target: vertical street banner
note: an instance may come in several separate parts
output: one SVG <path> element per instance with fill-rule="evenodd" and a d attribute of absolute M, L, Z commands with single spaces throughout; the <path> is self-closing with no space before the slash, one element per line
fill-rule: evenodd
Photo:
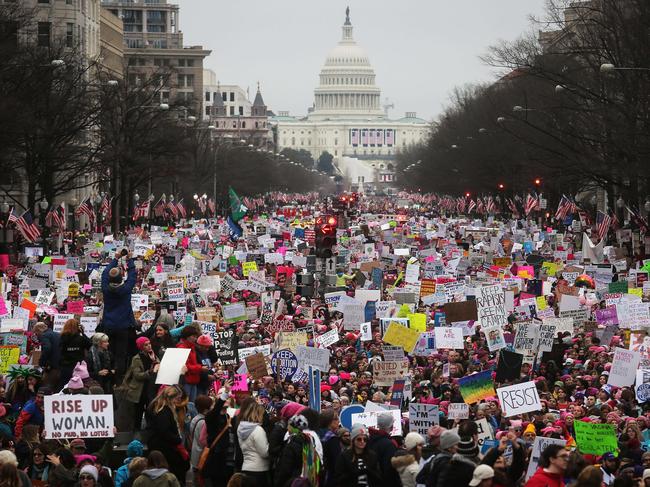
<path fill-rule="evenodd" d="M 321 376 L 321 371 L 317 368 L 308 365 L 308 380 L 309 402 L 309 406 L 310 408 L 319 412 L 321 411 L 321 392 L 320 388 Z"/>

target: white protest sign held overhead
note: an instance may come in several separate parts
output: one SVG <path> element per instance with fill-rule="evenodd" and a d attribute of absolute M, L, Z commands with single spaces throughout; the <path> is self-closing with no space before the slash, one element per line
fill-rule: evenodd
<path fill-rule="evenodd" d="M 363 341 L 368 341 L 372 340 L 372 337 L 371 322 L 365 322 L 360 324 L 360 340 Z"/>
<path fill-rule="evenodd" d="M 607 384 L 618 387 L 633 386 L 641 357 L 641 355 L 637 352 L 616 347 L 608 379 Z"/>
<path fill-rule="evenodd" d="M 44 426 L 45 438 L 50 439 L 95 438 L 106 438 L 114 436 L 113 395 L 49 395 L 44 397 Z"/>
<path fill-rule="evenodd" d="M 464 349 L 463 332 L 462 328 L 448 327 L 435 327 L 435 341 L 437 349 Z"/>
<path fill-rule="evenodd" d="M 505 292 L 499 284 L 479 288 L 476 296 L 478 320 L 483 327 L 498 326 L 502 327 L 506 325 L 508 316 L 505 305 Z"/>
<path fill-rule="evenodd" d="M 325 372 L 329 370 L 330 351 L 326 348 L 318 348 L 299 345 L 296 349 L 296 355 L 301 366 L 304 365 L 303 369 L 306 369 L 306 366 L 311 366 Z"/>
<path fill-rule="evenodd" d="M 469 419 L 469 405 L 464 403 L 450 403 L 448 406 L 448 419 Z"/>
<path fill-rule="evenodd" d="M 53 330 L 60 333 L 62 330 L 66 322 L 67 321 L 74 318 L 74 314 L 60 313 L 54 315 Z"/>
<path fill-rule="evenodd" d="M 340 340 L 339 333 L 337 329 L 333 329 L 315 338 L 316 343 L 321 347 L 325 348 L 331 346 L 335 344 Z"/>
<path fill-rule="evenodd" d="M 179 383 L 182 368 L 185 364 L 190 353 L 191 349 L 171 348 L 167 348 L 162 358 L 156 379 L 156 384 L 175 385 Z"/>
<path fill-rule="evenodd" d="M 522 383 L 495 389 L 505 417 L 509 417 L 541 409 L 541 404 L 538 392 L 534 381 L 530 381 Z"/>
<path fill-rule="evenodd" d="M 402 436 L 401 419 L 401 414 L 400 410 L 388 410 L 386 411 L 375 411 L 351 414 L 351 424 L 360 423 L 369 428 L 376 428 L 377 424 L 377 418 L 382 414 L 390 414 L 394 417 L 392 431 L 390 432 L 390 436 Z"/>

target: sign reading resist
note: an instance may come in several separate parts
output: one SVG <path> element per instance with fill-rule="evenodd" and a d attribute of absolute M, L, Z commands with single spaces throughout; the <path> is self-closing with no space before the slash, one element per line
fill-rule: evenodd
<path fill-rule="evenodd" d="M 496 390 L 501 407 L 505 417 L 509 417 L 541 409 L 541 405 L 540 400 L 536 386 L 532 380 L 527 382 L 500 388 Z"/>

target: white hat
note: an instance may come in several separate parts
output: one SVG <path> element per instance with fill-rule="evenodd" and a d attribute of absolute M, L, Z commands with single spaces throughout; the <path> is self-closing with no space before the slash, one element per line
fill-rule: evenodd
<path fill-rule="evenodd" d="M 415 432 L 410 432 L 405 436 L 404 440 L 404 444 L 405 448 L 409 451 L 413 449 L 418 445 L 425 445 L 425 439 L 419 433 Z"/>
<path fill-rule="evenodd" d="M 489 479 L 494 477 L 494 472 L 493 468 L 488 465 L 481 464 L 477 466 L 474 470 L 472 479 L 469 484 L 470 487 L 476 487 L 484 480 Z"/>

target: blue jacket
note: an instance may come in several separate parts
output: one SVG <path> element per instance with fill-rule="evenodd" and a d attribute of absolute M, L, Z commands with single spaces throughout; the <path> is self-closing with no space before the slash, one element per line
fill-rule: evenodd
<path fill-rule="evenodd" d="M 131 304 L 131 294 L 136 281 L 136 271 L 133 259 L 129 259 L 127 267 L 127 278 L 125 282 L 118 285 L 109 283 L 109 273 L 111 269 L 118 266 L 118 259 L 113 259 L 103 272 L 102 277 L 102 288 L 104 303 L 104 310 L 102 323 L 106 331 L 111 331 L 126 330 L 131 326 L 135 324 L 135 320 Z"/>
<path fill-rule="evenodd" d="M 41 346 L 41 356 L 39 362 L 39 366 L 44 367 L 49 367 L 53 369 L 59 369 L 60 353 L 61 353 L 60 346 L 60 334 L 48 328 L 38 339 Z"/>
<path fill-rule="evenodd" d="M 118 468 L 115 475 L 114 484 L 115 487 L 121 487 L 128 480 L 129 476 L 128 466 L 132 459 L 131 457 L 127 457 L 124 461 L 122 466 Z"/>

